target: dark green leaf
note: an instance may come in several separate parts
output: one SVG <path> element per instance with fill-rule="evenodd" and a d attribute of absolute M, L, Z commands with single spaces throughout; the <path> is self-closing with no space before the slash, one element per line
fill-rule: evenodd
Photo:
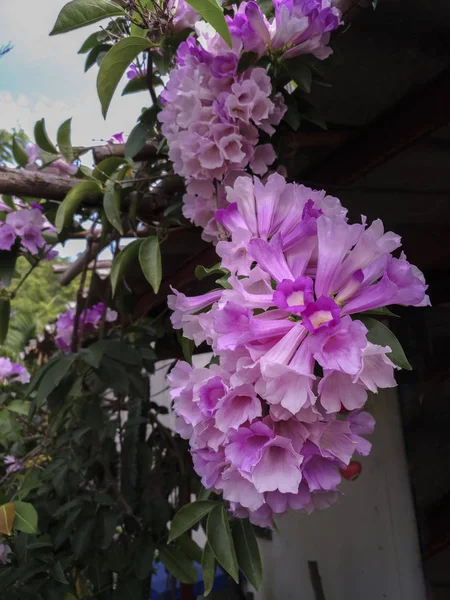
<path fill-rule="evenodd" d="M 96 31 L 89 36 L 84 42 L 77 54 L 82 54 L 86 53 L 94 47 L 108 39 L 108 34 L 104 31 Z"/>
<path fill-rule="evenodd" d="M 0 298 L 0 344 L 4 343 L 6 339 L 9 327 L 9 323 L 11 306 L 10 300 L 5 298 Z"/>
<path fill-rule="evenodd" d="M 258 54 L 254 52 L 244 52 L 241 57 L 239 61 L 237 70 L 238 74 L 241 74 L 257 62 L 258 58 Z"/>
<path fill-rule="evenodd" d="M 95 168 L 92 173 L 92 177 L 98 180 L 103 182 L 110 178 L 124 162 L 124 158 L 118 157 L 108 157 L 100 162 Z"/>
<path fill-rule="evenodd" d="M 125 247 L 116 257 L 113 262 L 110 276 L 112 291 L 113 295 L 116 290 L 118 282 L 123 276 L 126 270 L 134 260 L 136 260 L 139 254 L 139 249 L 143 239 L 134 241 Z"/>
<path fill-rule="evenodd" d="M 196 569 L 192 561 L 188 559 L 182 551 L 177 548 L 165 546 L 159 549 L 159 558 L 169 572 L 179 581 L 186 584 L 195 584 L 198 578 Z"/>
<path fill-rule="evenodd" d="M 99 183 L 94 181 L 83 181 L 71 189 L 64 200 L 58 208 L 56 215 L 55 224 L 58 231 L 61 232 L 65 227 L 69 227 L 71 224 L 75 213 L 79 206 L 83 201 L 90 200 L 97 198 L 101 195 L 102 191 Z"/>
<path fill-rule="evenodd" d="M 65 159 L 69 162 L 73 161 L 74 157 L 74 153 L 71 141 L 71 127 L 72 117 L 63 122 L 59 128 L 57 134 L 57 141 L 59 150 Z"/>
<path fill-rule="evenodd" d="M 178 537 L 176 543 L 186 555 L 190 559 L 196 561 L 194 562 L 200 563 L 202 558 L 202 551 L 199 545 L 193 540 L 188 532 L 185 532 L 182 536 Z"/>
<path fill-rule="evenodd" d="M 216 0 L 186 0 L 188 4 L 192 6 L 201 16 L 206 21 L 214 28 L 230 47 L 232 46 L 231 36 L 226 22 L 224 17 L 222 5 L 221 7 Z"/>
<path fill-rule="evenodd" d="M 107 0 L 72 0 L 65 5 L 60 12 L 53 29 L 49 35 L 53 35 L 67 32 L 99 21 L 105 18 L 125 14 L 123 8 L 117 3 L 111 2 Z"/>
<path fill-rule="evenodd" d="M 18 251 L 15 249 L 10 250 L 12 251 L 0 250 L 0 281 L 4 287 L 9 287 L 13 278 L 15 270 L 16 263 L 18 256 Z"/>
<path fill-rule="evenodd" d="M 105 509 L 102 511 L 103 523 L 103 534 L 102 538 L 101 547 L 104 550 L 108 548 L 111 544 L 116 530 L 119 517 L 116 513 L 109 509 Z"/>
<path fill-rule="evenodd" d="M 311 67 L 305 62 L 303 56 L 283 61 L 283 63 L 289 74 L 300 90 L 308 94 L 311 92 L 312 76 Z"/>
<path fill-rule="evenodd" d="M 397 315 L 391 311 L 391 310 L 386 307 L 382 307 L 380 308 L 373 309 L 363 312 L 365 313 L 361 313 L 362 316 L 367 315 L 377 315 L 382 316 L 399 318 L 399 315 Z"/>
<path fill-rule="evenodd" d="M 46 372 L 58 361 L 60 360 L 60 356 L 56 356 L 44 365 L 37 370 L 33 375 L 29 384 L 26 390 L 25 397 L 27 397 L 31 394 L 43 377 Z"/>
<path fill-rule="evenodd" d="M 218 506 L 216 502 L 208 501 L 198 501 L 191 503 L 184 506 L 177 512 L 172 521 L 168 541 L 170 542 L 188 531 L 206 515 L 210 513 L 213 508 Z"/>
<path fill-rule="evenodd" d="M 67 355 L 60 358 L 52 364 L 50 368 L 44 374 L 38 388 L 36 399 L 36 406 L 39 408 L 50 394 L 59 384 L 65 375 L 67 374 L 76 358 L 76 355 Z"/>
<path fill-rule="evenodd" d="M 385 326 L 380 322 L 370 317 L 360 315 L 359 318 L 368 329 L 367 339 L 372 343 L 383 346 L 389 346 L 392 350 L 387 355 L 395 365 L 407 370 L 412 370 L 412 367 L 408 361 L 403 349 L 395 335 Z"/>
<path fill-rule="evenodd" d="M 147 578 L 152 572 L 153 568 L 153 562 L 155 554 L 155 546 L 149 535 L 143 538 L 142 544 L 139 549 L 136 555 L 134 563 L 134 567 L 136 575 L 139 580 L 143 580 Z"/>
<path fill-rule="evenodd" d="M 238 584 L 238 568 L 237 559 L 227 515 L 223 505 L 216 505 L 209 513 L 206 530 L 208 542 L 218 562 L 230 575 Z"/>
<path fill-rule="evenodd" d="M 203 576 L 204 586 L 204 596 L 208 596 L 212 589 L 214 584 L 216 567 L 216 560 L 213 552 L 210 545 L 206 541 L 204 549 L 201 563 Z"/>
<path fill-rule="evenodd" d="M 46 129 L 45 122 L 44 118 L 36 122 L 34 130 L 35 140 L 37 145 L 43 150 L 49 153 L 57 155 L 58 151 L 49 138 Z"/>
<path fill-rule="evenodd" d="M 205 488 L 202 484 L 197 494 L 197 500 L 208 500 L 212 492 L 212 490 Z"/>
<path fill-rule="evenodd" d="M 23 416 L 28 416 L 29 412 L 29 402 L 27 402 L 23 400 L 16 399 L 8 403 L 8 404 L 5 408 L 11 412 L 22 415 Z"/>
<path fill-rule="evenodd" d="M 132 61 L 142 52 L 146 50 L 152 45 L 150 41 L 142 37 L 135 36 L 125 38 L 120 41 L 111 48 L 101 63 L 97 79 L 97 89 L 102 108 L 102 113 L 105 118 L 112 98 L 119 82 Z"/>
<path fill-rule="evenodd" d="M 112 47 L 110 44 L 101 44 L 94 47 L 89 53 L 86 58 L 84 69 L 86 73 L 95 63 L 99 64 L 101 61 Z"/>
<path fill-rule="evenodd" d="M 38 516 L 36 511 L 32 504 L 24 502 L 18 501 L 14 502 L 15 512 L 14 525 L 13 523 L 14 529 L 30 534 L 34 534 L 37 533 L 38 520 Z"/>
<path fill-rule="evenodd" d="M 261 588 L 263 576 L 262 567 L 262 563 L 258 545 L 253 528 L 248 519 L 237 519 L 233 525 L 233 539 L 239 567 L 249 582 L 258 592 Z"/>
<path fill-rule="evenodd" d="M 181 347 L 183 355 L 185 361 L 192 365 L 192 357 L 195 344 L 194 340 L 189 339 L 183 336 L 181 338 Z"/>
<path fill-rule="evenodd" d="M 122 225 L 120 213 L 121 193 L 121 188 L 113 185 L 107 185 L 106 193 L 104 194 L 103 205 L 106 217 L 113 227 L 119 231 L 123 236 L 124 232 Z"/>
<path fill-rule="evenodd" d="M 60 562 L 59 561 L 54 564 L 54 565 L 51 573 L 54 580 L 60 583 L 64 584 L 68 584 L 68 581 L 65 575 L 64 570 L 62 567 Z"/>
<path fill-rule="evenodd" d="M 19 166 L 23 167 L 27 166 L 29 157 L 24 147 L 19 139 L 15 136 L 13 136 L 12 145 L 12 149 L 13 155 L 15 160 Z"/>
<path fill-rule="evenodd" d="M 145 239 L 140 246 L 139 251 L 139 259 L 142 270 L 147 280 L 152 287 L 155 294 L 158 292 L 162 277 L 161 255 L 160 250 L 159 241 L 156 235 Z"/>
<path fill-rule="evenodd" d="M 146 90 L 148 92 L 148 85 L 147 81 L 145 77 L 136 77 L 129 81 L 126 85 L 122 92 L 122 96 L 131 94 Z"/>
<path fill-rule="evenodd" d="M 100 342 L 96 342 L 87 348 L 82 349 L 79 354 L 82 359 L 85 362 L 96 369 L 99 367 L 103 354 L 103 349 Z"/>
<path fill-rule="evenodd" d="M 297 103 L 296 98 L 291 95 L 286 93 L 284 95 L 284 99 L 287 106 L 287 110 L 284 115 L 283 120 L 295 131 L 297 131 L 300 125 L 301 120 Z"/>
<path fill-rule="evenodd" d="M 228 270 L 221 267 L 219 262 L 214 265 L 210 268 L 205 267 L 202 265 L 198 265 L 195 270 L 195 275 L 197 279 L 202 280 L 209 276 L 218 274 L 222 276 L 230 273 Z"/>
<path fill-rule="evenodd" d="M 87 549 L 89 545 L 91 538 L 92 533 L 95 525 L 95 517 L 90 517 L 82 524 L 80 528 L 75 531 L 73 538 L 72 545 L 73 551 L 76 557 L 80 558 Z"/>
<path fill-rule="evenodd" d="M 114 359 L 120 362 L 131 365 L 141 366 L 142 362 L 139 352 L 127 344 L 119 341 L 108 340 L 106 341 L 99 342 L 105 354 Z"/>
<path fill-rule="evenodd" d="M 152 129 L 147 125 L 143 123 L 138 123 L 131 131 L 129 136 L 126 142 L 125 149 L 125 157 L 130 158 L 134 158 L 142 149 L 152 133 Z"/>

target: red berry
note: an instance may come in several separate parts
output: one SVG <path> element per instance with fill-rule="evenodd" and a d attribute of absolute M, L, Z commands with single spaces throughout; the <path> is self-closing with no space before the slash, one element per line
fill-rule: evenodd
<path fill-rule="evenodd" d="M 358 478 L 362 470 L 362 466 L 360 462 L 356 461 L 351 461 L 348 466 L 344 469 L 340 469 L 340 474 L 346 479 L 352 481 Z"/>

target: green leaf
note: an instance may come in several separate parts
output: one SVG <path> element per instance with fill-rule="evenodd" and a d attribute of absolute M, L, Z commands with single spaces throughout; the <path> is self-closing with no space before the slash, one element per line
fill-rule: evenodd
<path fill-rule="evenodd" d="M 284 115 L 283 120 L 295 131 L 297 131 L 300 125 L 301 119 L 300 117 L 298 105 L 295 97 L 287 93 L 283 94 L 285 102 L 287 106 L 287 110 Z"/>
<path fill-rule="evenodd" d="M 179 581 L 186 584 L 195 584 L 198 578 L 196 569 L 192 561 L 188 559 L 182 551 L 177 548 L 165 546 L 159 549 L 159 558 L 169 572 Z"/>
<path fill-rule="evenodd" d="M 201 485 L 197 494 L 197 500 L 208 500 L 213 490 L 205 488 L 203 485 Z"/>
<path fill-rule="evenodd" d="M 258 54 L 254 52 L 244 52 L 239 60 L 238 66 L 237 70 L 238 74 L 241 74 L 257 62 L 258 58 Z"/>
<path fill-rule="evenodd" d="M 12 281 L 14 275 L 16 263 L 18 256 L 18 249 L 13 249 L 9 251 L 3 250 L 0 251 L 0 281 L 4 287 L 9 287 Z"/>
<path fill-rule="evenodd" d="M 96 521 L 95 517 L 90 517 L 81 525 L 81 527 L 77 528 L 74 534 L 72 542 L 72 548 L 74 553 L 77 558 L 80 558 L 85 551 L 87 550 Z"/>
<path fill-rule="evenodd" d="M 205 516 L 210 513 L 213 508 L 218 506 L 216 502 L 210 501 L 198 501 L 191 503 L 184 506 L 177 512 L 172 521 L 168 541 L 170 542 L 189 530 Z"/>
<path fill-rule="evenodd" d="M 14 502 L 15 516 L 13 525 L 15 529 L 29 534 L 33 534 L 37 533 L 38 519 L 37 513 L 34 507 L 29 503 L 18 501 Z"/>
<path fill-rule="evenodd" d="M 209 276 L 217 274 L 222 276 L 231 273 L 227 269 L 221 268 L 220 263 L 216 263 L 215 265 L 209 268 L 205 267 L 202 265 L 198 265 L 195 270 L 195 275 L 198 280 L 202 280 Z"/>
<path fill-rule="evenodd" d="M 102 192 L 100 184 L 95 181 L 83 181 L 71 189 L 64 200 L 59 206 L 56 214 L 55 223 L 58 232 L 61 232 L 65 227 L 69 227 L 72 223 L 73 217 L 80 204 L 84 201 L 90 199 L 98 198 Z"/>
<path fill-rule="evenodd" d="M 142 91 L 148 91 L 148 86 L 146 78 L 142 77 L 136 77 L 129 81 L 126 85 L 122 92 L 122 96 L 128 95 Z"/>
<path fill-rule="evenodd" d="M 49 153 L 57 155 L 58 151 L 49 138 L 46 129 L 45 123 L 45 119 L 43 118 L 35 123 L 34 134 L 36 143 L 41 149 Z"/>
<path fill-rule="evenodd" d="M 120 157 L 116 157 L 112 156 L 104 159 L 95 167 L 92 173 L 92 177 L 98 180 L 103 182 L 113 175 L 119 167 L 124 163 L 125 159 Z"/>
<path fill-rule="evenodd" d="M 194 340 L 189 339 L 183 336 L 182 335 L 180 342 L 183 355 L 185 361 L 192 365 L 192 357 L 195 344 Z"/>
<path fill-rule="evenodd" d="M 111 101 L 118 84 L 120 80 L 132 61 L 142 52 L 148 49 L 152 44 L 150 41 L 142 37 L 135 36 L 125 38 L 120 41 L 111 48 L 101 63 L 97 79 L 97 89 L 102 108 L 102 113 L 105 119 Z"/>
<path fill-rule="evenodd" d="M 125 15 L 126 13 L 120 5 L 106 0 L 72 0 L 63 7 L 59 14 L 53 29 L 49 35 L 54 35 L 63 33 L 77 29 L 99 21 L 105 18 L 120 15 Z"/>
<path fill-rule="evenodd" d="M 382 316 L 399 318 L 399 315 L 397 315 L 391 311 L 391 310 L 386 307 L 382 307 L 380 308 L 372 309 L 365 311 L 361 314 L 362 316 L 367 315 L 377 315 Z"/>
<path fill-rule="evenodd" d="M 0 533 L 4 535 L 11 535 L 13 523 L 15 518 L 15 507 L 13 503 L 9 502 L 0 506 Z"/>
<path fill-rule="evenodd" d="M 37 407 L 39 408 L 50 394 L 59 384 L 65 375 L 67 374 L 76 358 L 76 355 L 68 355 L 59 358 L 56 362 L 54 362 L 49 370 L 47 370 L 41 380 L 37 391 L 36 402 Z"/>
<path fill-rule="evenodd" d="M 412 370 L 412 367 L 407 359 L 407 358 L 400 343 L 394 334 L 384 325 L 375 319 L 361 315 L 357 317 L 368 329 L 367 339 L 372 343 L 383 346 L 389 346 L 392 350 L 387 355 L 395 365 L 406 370 Z"/>
<path fill-rule="evenodd" d="M 204 586 L 204 596 L 208 596 L 212 589 L 214 584 L 216 567 L 216 560 L 213 552 L 207 541 L 204 548 L 201 564 L 203 576 Z"/>
<path fill-rule="evenodd" d="M 186 0 L 188 4 L 192 6 L 201 16 L 206 21 L 214 28 L 230 47 L 232 47 L 232 42 L 228 26 L 225 20 L 222 6 L 219 5 L 216 0 Z"/>
<path fill-rule="evenodd" d="M 86 58 L 84 69 L 86 73 L 93 65 L 97 63 L 99 65 L 108 52 L 112 47 L 110 44 L 100 44 L 91 50 Z"/>
<path fill-rule="evenodd" d="M 103 354 L 103 350 L 101 346 L 100 342 L 96 342 L 92 344 L 87 348 L 83 348 L 79 353 L 79 354 L 83 361 L 96 369 L 99 368 Z"/>
<path fill-rule="evenodd" d="M 104 341 L 98 342 L 107 356 L 125 364 L 141 366 L 142 364 L 140 353 L 129 345 L 123 342 L 114 340 L 102 340 Z"/>
<path fill-rule="evenodd" d="M 96 31 L 89 36 L 84 42 L 77 54 L 83 54 L 88 52 L 100 43 L 101 43 L 108 39 L 107 33 L 103 31 Z"/>
<path fill-rule="evenodd" d="M 193 540 L 188 532 L 177 538 L 177 542 L 176 543 L 186 555 L 189 558 L 193 560 L 198 563 L 200 563 L 202 558 L 202 551 L 199 545 Z"/>
<path fill-rule="evenodd" d="M 57 135 L 57 141 L 59 150 L 65 159 L 69 162 L 73 161 L 74 155 L 73 149 L 71 141 L 71 126 L 72 118 L 69 118 L 61 124 L 58 130 Z"/>
<path fill-rule="evenodd" d="M 125 145 L 125 158 L 134 158 L 144 146 L 148 138 L 152 136 L 153 131 L 156 121 L 159 108 L 158 106 L 151 106 L 150 108 L 143 111 L 136 126 L 132 129 Z"/>
<path fill-rule="evenodd" d="M 147 578 L 153 571 L 153 562 L 155 554 L 155 546 L 150 536 L 144 536 L 143 540 L 138 552 L 136 554 L 134 561 L 134 570 L 138 579 L 143 580 Z"/>
<path fill-rule="evenodd" d="M 28 416 L 29 412 L 29 405 L 30 403 L 23 400 L 20 400 L 16 399 L 9 403 L 6 407 L 8 411 L 24 416 Z"/>
<path fill-rule="evenodd" d="M 7 337 L 9 326 L 10 313 L 11 307 L 11 303 L 9 299 L 0 299 L 0 345 L 4 343 Z"/>
<path fill-rule="evenodd" d="M 34 373 L 28 386 L 25 393 L 25 397 L 28 397 L 36 387 L 41 380 L 45 374 L 56 362 L 60 360 L 60 356 L 55 356 L 54 358 L 50 359 L 47 363 L 42 366 Z"/>
<path fill-rule="evenodd" d="M 312 74 L 311 67 L 306 63 L 302 57 L 300 58 L 296 58 L 283 61 L 283 63 L 289 74 L 297 85 L 300 90 L 308 94 L 311 92 Z"/>
<path fill-rule="evenodd" d="M 24 147 L 17 137 L 13 135 L 12 146 L 12 150 L 14 158 L 17 163 L 20 167 L 25 167 L 28 163 L 28 155 Z"/>
<path fill-rule="evenodd" d="M 239 567 L 251 585 L 258 591 L 261 589 L 263 575 L 261 558 L 258 545 L 253 527 L 248 519 L 237 519 L 233 526 L 233 539 Z"/>
<path fill-rule="evenodd" d="M 114 185 L 107 185 L 107 189 L 104 195 L 103 204 L 106 217 L 113 227 L 119 231 L 123 236 L 124 232 L 122 225 L 120 212 L 121 194 L 121 189 L 119 186 L 115 187 Z"/>
<path fill-rule="evenodd" d="M 237 584 L 238 582 L 238 568 L 237 559 L 227 515 L 223 505 L 216 505 L 209 513 L 206 530 L 208 542 L 218 562 L 230 575 Z"/>
<path fill-rule="evenodd" d="M 161 255 L 160 251 L 159 240 L 155 235 L 144 239 L 139 249 L 139 259 L 142 270 L 147 280 L 152 287 L 155 294 L 158 292 L 162 278 Z"/>
<path fill-rule="evenodd" d="M 69 583 L 65 575 L 64 571 L 60 562 L 58 560 L 53 566 L 51 573 L 54 580 L 58 582 L 63 584 L 67 584 Z"/>
<path fill-rule="evenodd" d="M 110 277 L 113 295 L 115 294 L 116 288 L 119 281 L 123 276 L 129 265 L 138 257 L 140 246 L 144 240 L 138 239 L 126 246 L 115 258 L 112 265 Z"/>

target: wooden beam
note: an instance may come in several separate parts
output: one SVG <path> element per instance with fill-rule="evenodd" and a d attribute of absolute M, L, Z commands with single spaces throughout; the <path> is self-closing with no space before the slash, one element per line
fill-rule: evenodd
<path fill-rule="evenodd" d="M 450 70 L 447 70 L 431 83 L 402 101 L 391 110 L 354 136 L 346 143 L 337 149 L 319 165 L 308 170 L 302 174 L 302 179 L 312 180 L 324 186 L 347 186 L 358 180 L 430 134 L 450 123 Z"/>
<path fill-rule="evenodd" d="M 62 201 L 70 190 L 83 180 L 50 174 L 46 174 L 45 172 L 21 170 L 0 166 L 0 194 L 22 196 Z M 89 201 L 97 201 L 100 197 L 92 197 Z"/>
<path fill-rule="evenodd" d="M 93 147 L 93 154 L 95 165 L 107 158 L 114 157 L 125 157 L 125 144 L 106 144 L 102 146 Z M 138 161 L 147 161 L 157 156 L 157 146 L 151 142 L 147 142 L 139 153 L 135 156 L 133 160 Z"/>

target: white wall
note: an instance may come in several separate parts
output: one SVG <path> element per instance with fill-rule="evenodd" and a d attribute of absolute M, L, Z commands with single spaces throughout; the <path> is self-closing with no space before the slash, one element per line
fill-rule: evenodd
<path fill-rule="evenodd" d="M 317 560 L 326 600 L 426 600 L 423 582 L 415 521 L 402 438 L 396 391 L 390 390 L 376 396 L 369 409 L 377 421 L 377 427 L 371 438 L 374 447 L 370 456 L 362 459 L 363 472 L 355 482 L 344 482 L 341 487 L 343 494 L 336 505 L 324 511 L 308 515 L 292 512 L 277 520 L 279 533 L 274 532 L 272 541 L 260 541 L 264 559 L 264 590 L 256 597 L 260 600 L 316 600 L 309 578 L 308 562 Z"/>

